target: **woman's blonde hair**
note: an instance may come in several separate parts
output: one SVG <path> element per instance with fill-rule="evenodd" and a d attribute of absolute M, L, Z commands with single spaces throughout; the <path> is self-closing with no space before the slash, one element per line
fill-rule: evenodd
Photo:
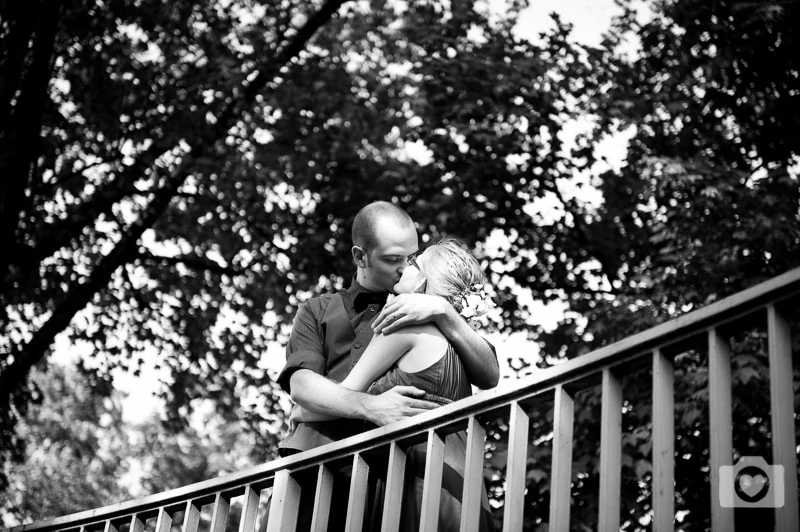
<path fill-rule="evenodd" d="M 423 254 L 423 260 L 420 268 L 427 281 L 426 293 L 442 296 L 450 302 L 458 313 L 462 311 L 464 304 L 464 299 L 474 286 L 485 282 L 485 276 L 479 263 L 462 242 L 452 237 L 446 237 L 426 248 Z"/>

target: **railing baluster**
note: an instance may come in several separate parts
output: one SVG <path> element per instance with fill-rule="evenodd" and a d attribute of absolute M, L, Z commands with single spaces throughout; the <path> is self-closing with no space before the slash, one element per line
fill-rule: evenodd
<path fill-rule="evenodd" d="M 318 471 L 314 508 L 312 515 L 311 530 L 315 532 L 325 532 L 328 526 L 333 488 L 333 473 L 327 468 L 325 464 L 320 464 Z"/>
<path fill-rule="evenodd" d="M 653 426 L 652 439 L 652 450 L 653 472 L 652 478 L 653 532 L 669 532 L 674 531 L 674 371 L 672 358 L 663 354 L 659 349 L 653 352 L 652 376 L 653 384 L 653 396 L 652 419 Z"/>
<path fill-rule="evenodd" d="M 225 532 L 226 524 L 230 506 L 228 498 L 221 493 L 216 493 L 215 500 L 213 505 L 212 516 L 209 532 Z"/>
<path fill-rule="evenodd" d="M 357 532 L 361 530 L 366 506 L 368 483 L 369 466 L 359 452 L 353 456 L 353 462 L 345 529 L 348 532 Z"/>
<path fill-rule="evenodd" d="M 385 493 L 381 526 L 381 532 L 396 532 L 399 528 L 402 506 L 401 502 L 403 493 L 404 481 L 406 462 L 406 453 L 395 440 L 391 445 L 390 449 Z"/>
<path fill-rule="evenodd" d="M 182 527 L 182 532 L 197 532 L 200 519 L 200 509 L 192 500 L 188 501 L 187 500 Z"/>
<path fill-rule="evenodd" d="M 112 523 L 110 519 L 109 519 L 105 521 L 104 530 L 104 532 L 117 532 L 117 527 Z"/>
<path fill-rule="evenodd" d="M 426 459 L 420 520 L 420 532 L 435 532 L 438 527 L 439 508 L 441 495 L 443 465 L 444 455 L 444 440 L 432 429 L 428 434 L 428 438 L 426 450 Z"/>
<path fill-rule="evenodd" d="M 291 475 L 290 471 L 284 469 L 276 472 L 273 485 L 268 520 L 268 532 L 276 532 L 293 531 L 296 527 L 299 506 L 300 492 L 300 488 L 297 482 Z"/>
<path fill-rule="evenodd" d="M 252 487 L 252 485 L 246 485 L 243 501 L 242 514 L 239 525 L 238 532 L 255 532 L 257 517 L 260 492 Z"/>
<path fill-rule="evenodd" d="M 611 368 L 603 369 L 602 383 L 600 462 L 599 509 L 598 528 L 599 532 L 618 532 L 620 527 L 621 472 L 621 431 L 622 409 L 622 389 L 620 379 Z"/>
<path fill-rule="evenodd" d="M 138 514 L 133 514 L 130 521 L 129 532 L 144 532 L 144 522 L 136 515 Z M 81 527 L 81 532 L 83 532 L 83 527 Z"/>
<path fill-rule="evenodd" d="M 719 477 L 720 467 L 732 465 L 732 402 L 731 357 L 730 345 L 716 328 L 711 328 L 708 335 L 709 381 L 709 407 L 711 510 L 711 522 L 712 532 L 734 532 L 734 517 L 733 508 L 722 506 L 719 495 Z"/>
<path fill-rule="evenodd" d="M 461 512 L 460 519 L 460 532 L 477 532 L 482 504 L 483 470 L 486 434 L 483 427 L 475 416 L 470 416 L 468 423 L 467 434 L 466 460 L 465 465 Z"/>
<path fill-rule="evenodd" d="M 776 532 L 797 532 L 800 528 L 798 516 L 796 438 L 795 437 L 793 379 L 791 333 L 788 322 L 785 317 L 773 304 L 768 309 L 768 342 L 770 377 L 771 420 L 773 455 L 773 464 L 784 466 L 784 508 L 775 508 Z"/>
<path fill-rule="evenodd" d="M 156 522 L 155 532 L 170 532 L 172 524 L 172 517 L 167 511 L 165 507 L 161 507 L 158 512 L 157 523 Z"/>
<path fill-rule="evenodd" d="M 550 490 L 551 494 L 549 520 L 549 531 L 554 532 L 567 532 L 569 529 L 573 440 L 574 402 L 568 391 L 561 386 L 557 386 L 555 392 L 553 426 L 552 458 Z"/>
<path fill-rule="evenodd" d="M 503 531 L 508 532 L 522 530 L 524 506 L 524 491 L 526 478 L 528 437 L 529 429 L 529 418 L 517 401 L 510 404 L 508 452 L 504 506 Z"/>

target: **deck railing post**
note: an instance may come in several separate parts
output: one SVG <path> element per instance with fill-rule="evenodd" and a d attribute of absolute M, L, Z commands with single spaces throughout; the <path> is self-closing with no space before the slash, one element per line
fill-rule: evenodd
<path fill-rule="evenodd" d="M 569 532 L 573 441 L 574 401 L 568 391 L 562 386 L 556 386 L 553 411 L 553 424 L 552 463 L 550 485 L 551 499 L 550 497 L 549 528 L 550 532 Z"/>
<path fill-rule="evenodd" d="M 652 459 L 653 473 L 652 478 L 653 532 L 674 532 L 674 443 L 675 439 L 674 428 L 674 374 L 673 359 L 656 349 L 652 357 L 653 404 L 652 411 Z"/>
<path fill-rule="evenodd" d="M 129 532 L 144 532 L 144 522 L 139 518 L 137 514 L 131 516 Z"/>
<path fill-rule="evenodd" d="M 385 493 L 382 518 L 381 532 L 395 532 L 399 529 L 402 506 L 402 501 L 407 454 L 396 441 L 391 443 L 390 449 Z"/>
<path fill-rule="evenodd" d="M 256 532 L 256 526 L 260 493 L 258 490 L 254 489 L 252 485 L 247 485 L 245 489 L 243 500 L 242 515 L 240 520 L 238 532 Z"/>
<path fill-rule="evenodd" d="M 182 532 L 197 532 L 200 519 L 200 510 L 196 504 L 192 501 L 187 501 L 184 513 L 183 523 L 181 528 Z"/>
<path fill-rule="evenodd" d="M 345 528 L 347 532 L 357 532 L 361 530 L 365 513 L 368 490 L 368 483 L 369 467 L 365 459 L 360 453 L 356 453 L 353 458 L 353 461 Z"/>
<path fill-rule="evenodd" d="M 482 504 L 483 469 L 486 434 L 485 430 L 475 415 L 471 416 L 468 421 L 466 455 L 460 522 L 460 532 L 477 532 Z"/>
<path fill-rule="evenodd" d="M 527 455 L 529 436 L 529 417 L 517 401 L 510 404 L 508 454 L 506 472 L 505 499 L 503 523 L 503 532 L 522 531 L 524 511 L 524 492 L 527 474 Z"/>
<path fill-rule="evenodd" d="M 424 474 L 422 501 L 420 517 L 420 532 L 434 532 L 438 529 L 439 510 L 441 495 L 444 454 L 445 445 L 444 440 L 434 429 L 428 432 L 428 440 L 426 446 L 426 460 Z"/>
<path fill-rule="evenodd" d="M 172 517 L 167 510 L 163 507 L 161 507 L 158 512 L 157 522 L 156 523 L 155 532 L 170 532 L 172 524 Z"/>
<path fill-rule="evenodd" d="M 709 382 L 709 421 L 710 443 L 711 522 L 712 532 L 734 532 L 734 515 L 732 507 L 723 507 L 720 498 L 720 467 L 732 465 L 732 393 L 730 344 L 715 327 L 708 332 Z"/>
<path fill-rule="evenodd" d="M 768 343 L 770 378 L 771 418 L 773 457 L 773 464 L 783 466 L 784 476 L 784 506 L 776 509 L 776 532 L 797 532 L 800 528 L 798 516 L 796 440 L 795 435 L 793 377 L 791 335 L 789 324 L 782 312 L 771 304 L 768 308 Z"/>
<path fill-rule="evenodd" d="M 210 525 L 210 532 L 225 532 L 226 524 L 230 506 L 229 500 L 223 493 L 217 493 L 215 496 L 215 500 L 213 504 L 212 517 Z"/>
<path fill-rule="evenodd" d="M 301 491 L 300 487 L 289 471 L 284 469 L 280 471 L 276 472 L 269 507 L 268 523 L 267 532 L 281 532 L 292 531 L 296 528 Z"/>
<path fill-rule="evenodd" d="M 600 480 L 598 532 L 618 532 L 620 520 L 621 476 L 621 432 L 622 410 L 622 392 L 621 381 L 612 368 L 604 368 L 602 378 L 600 463 Z"/>
<path fill-rule="evenodd" d="M 314 508 L 312 515 L 311 530 L 314 532 L 324 532 L 327 530 L 330 513 L 334 479 L 333 473 L 325 464 L 321 464 L 318 469 Z"/>

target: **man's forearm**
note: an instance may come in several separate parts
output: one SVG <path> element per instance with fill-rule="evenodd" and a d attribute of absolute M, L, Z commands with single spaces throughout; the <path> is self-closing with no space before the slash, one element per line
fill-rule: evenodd
<path fill-rule="evenodd" d="M 292 399 L 303 408 L 311 412 L 337 417 L 362 419 L 381 426 L 410 417 L 437 407 L 437 403 L 423 400 L 424 391 L 411 386 L 397 386 L 379 395 L 372 395 L 347 389 L 308 369 L 294 371 L 290 381 Z"/>
<path fill-rule="evenodd" d="M 448 306 L 446 313 L 437 323 L 440 329 L 454 347 L 462 363 L 471 383 L 482 389 L 487 389 L 496 386 L 499 381 L 499 365 L 495 354 L 490 344 L 473 329 L 452 307 Z"/>
<path fill-rule="evenodd" d="M 308 369 L 301 369 L 294 372 L 291 377 L 291 396 L 294 402 L 309 411 L 340 418 L 367 419 L 363 400 L 366 394 L 348 389 Z"/>

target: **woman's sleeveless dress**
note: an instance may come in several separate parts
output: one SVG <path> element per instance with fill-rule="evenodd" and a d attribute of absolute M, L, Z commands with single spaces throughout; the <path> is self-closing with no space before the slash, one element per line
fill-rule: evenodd
<path fill-rule="evenodd" d="M 462 363 L 449 343 L 445 355 L 429 367 L 419 372 L 407 373 L 394 366 L 369 387 L 368 393 L 380 394 L 398 385 L 414 386 L 427 392 L 426 399 L 443 404 L 470 396 L 472 389 Z M 448 435 L 445 441 L 444 460 L 438 531 L 445 532 L 459 530 L 466 446 L 466 433 L 462 431 Z M 424 477 L 426 444 L 422 443 L 407 450 L 406 470 L 400 528 L 402 532 L 417 532 L 419 528 Z M 482 507 L 479 530 L 485 532 L 495 530 L 485 488 L 482 491 Z"/>

